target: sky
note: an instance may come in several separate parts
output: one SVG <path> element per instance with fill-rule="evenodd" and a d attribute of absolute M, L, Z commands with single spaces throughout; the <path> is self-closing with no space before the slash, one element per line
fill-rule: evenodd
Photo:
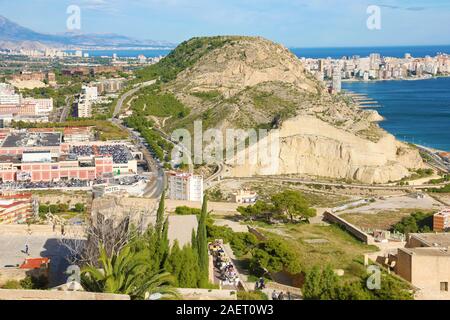
<path fill-rule="evenodd" d="M 133 37 L 139 39 L 163 40 L 178 43 L 195 36 L 218 35 L 253 35 L 262 36 L 290 47 L 321 47 L 419 45 L 450 45 L 450 0 L 444 0 L 13 0 L 0 0 L 0 14 L 23 26 L 45 33 L 61 33 L 67 31 L 66 22 L 68 18 L 67 9 L 70 5 L 78 5 L 81 10 L 81 33 L 114 33 Z M 366 22 L 372 16 L 366 11 L 371 4 L 380 8 L 380 29 L 369 29 Z"/>

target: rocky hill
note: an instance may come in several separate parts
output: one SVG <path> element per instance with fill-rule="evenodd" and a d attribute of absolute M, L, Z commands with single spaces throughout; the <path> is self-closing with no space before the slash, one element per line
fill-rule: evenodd
<path fill-rule="evenodd" d="M 187 116 L 168 116 L 162 123 L 167 132 L 180 127 L 191 129 L 195 120 L 203 120 L 203 129 L 212 128 L 268 128 L 280 134 L 279 167 L 267 169 L 263 165 L 229 166 L 226 171 L 228 175 L 237 176 L 295 174 L 356 180 L 368 183 L 382 183 L 399 180 L 409 175 L 409 169 L 422 167 L 422 161 L 418 153 L 383 130 L 376 124 L 383 119 L 374 111 L 362 110 L 343 97 L 328 94 L 322 84 L 305 70 L 300 60 L 284 47 L 262 38 L 231 37 L 194 38 L 180 45 L 176 50 L 153 69 L 164 82 L 158 90 L 174 97 L 191 111 Z"/>

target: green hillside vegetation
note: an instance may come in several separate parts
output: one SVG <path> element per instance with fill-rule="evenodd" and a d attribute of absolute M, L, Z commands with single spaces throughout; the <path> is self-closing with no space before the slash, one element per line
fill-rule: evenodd
<path fill-rule="evenodd" d="M 392 231 L 400 232 L 404 234 L 413 233 L 418 233 L 431 232 L 433 227 L 433 213 L 416 212 L 409 216 L 404 218 L 398 223 L 393 226 Z"/>
<path fill-rule="evenodd" d="M 381 288 L 377 290 L 369 290 L 366 284 L 368 275 L 359 281 L 344 281 L 336 275 L 333 269 L 329 266 L 322 268 L 316 266 L 306 272 L 305 281 L 303 288 L 304 299 L 307 300 L 413 300 L 413 296 L 410 291 L 411 288 L 404 282 L 391 276 L 384 272 L 381 274 Z"/>
<path fill-rule="evenodd" d="M 189 109 L 184 106 L 180 101 L 178 101 L 174 95 L 170 93 L 161 93 L 154 89 L 152 90 L 142 90 L 137 99 L 133 100 L 132 105 L 135 112 L 143 115 L 161 117 L 173 117 L 182 118 L 189 114 Z"/>
<path fill-rule="evenodd" d="M 433 188 L 427 191 L 434 193 L 450 193 L 450 184 L 448 184 L 442 188 Z"/>
<path fill-rule="evenodd" d="M 172 80 L 174 80 L 179 73 L 195 64 L 199 59 L 212 50 L 219 48 L 232 41 L 233 37 L 217 36 L 219 37 L 213 37 L 205 38 L 201 37 L 197 38 L 193 38 L 180 44 L 179 46 L 166 57 L 159 62 L 159 63 L 138 71 L 136 75 L 139 82 L 159 78 L 162 82 L 166 83 Z"/>
<path fill-rule="evenodd" d="M 213 101 L 217 99 L 217 98 L 221 98 L 222 96 L 220 92 L 216 90 L 212 90 L 214 91 L 197 92 L 193 92 L 192 95 L 203 100 L 208 101 Z"/>

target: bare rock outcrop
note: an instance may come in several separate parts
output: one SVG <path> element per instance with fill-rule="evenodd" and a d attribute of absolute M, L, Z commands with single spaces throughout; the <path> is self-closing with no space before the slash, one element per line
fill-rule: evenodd
<path fill-rule="evenodd" d="M 257 165 L 243 164 L 245 165 L 228 166 L 227 175 L 237 177 L 249 177 L 257 175 L 281 175 L 292 174 L 353 180 L 365 183 L 385 183 L 402 179 L 410 174 L 408 168 L 422 167 L 422 161 L 418 154 L 403 144 L 395 140 L 394 136 L 387 134 L 376 143 L 356 136 L 343 130 L 338 129 L 323 121 L 310 116 L 300 116 L 284 122 L 280 129 L 271 133 L 279 135 L 279 149 L 272 162 L 259 161 Z M 248 158 L 248 149 L 245 154 Z"/>

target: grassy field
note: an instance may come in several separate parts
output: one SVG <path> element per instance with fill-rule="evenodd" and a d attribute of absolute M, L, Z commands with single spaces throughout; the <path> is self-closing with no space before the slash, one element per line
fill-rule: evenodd
<path fill-rule="evenodd" d="M 365 270 L 363 264 L 363 258 L 364 254 L 379 251 L 376 247 L 366 245 L 356 239 L 345 231 L 334 225 L 328 226 L 301 224 L 303 225 L 290 225 L 277 228 L 267 233 L 272 237 L 281 237 L 292 245 L 300 255 L 302 269 L 307 270 L 316 265 L 324 266 L 329 265 L 335 269 L 341 269 L 345 270 L 345 278 L 350 279 L 354 279 L 359 278 L 365 274 Z"/>
<path fill-rule="evenodd" d="M 342 218 L 351 223 L 359 227 L 369 229 L 374 229 L 389 230 L 394 225 L 401 221 L 405 217 L 409 216 L 413 213 L 418 211 L 426 213 L 431 213 L 434 211 L 430 210 L 406 209 L 394 211 L 383 211 L 376 214 L 358 213 L 345 214 L 341 215 Z"/>

